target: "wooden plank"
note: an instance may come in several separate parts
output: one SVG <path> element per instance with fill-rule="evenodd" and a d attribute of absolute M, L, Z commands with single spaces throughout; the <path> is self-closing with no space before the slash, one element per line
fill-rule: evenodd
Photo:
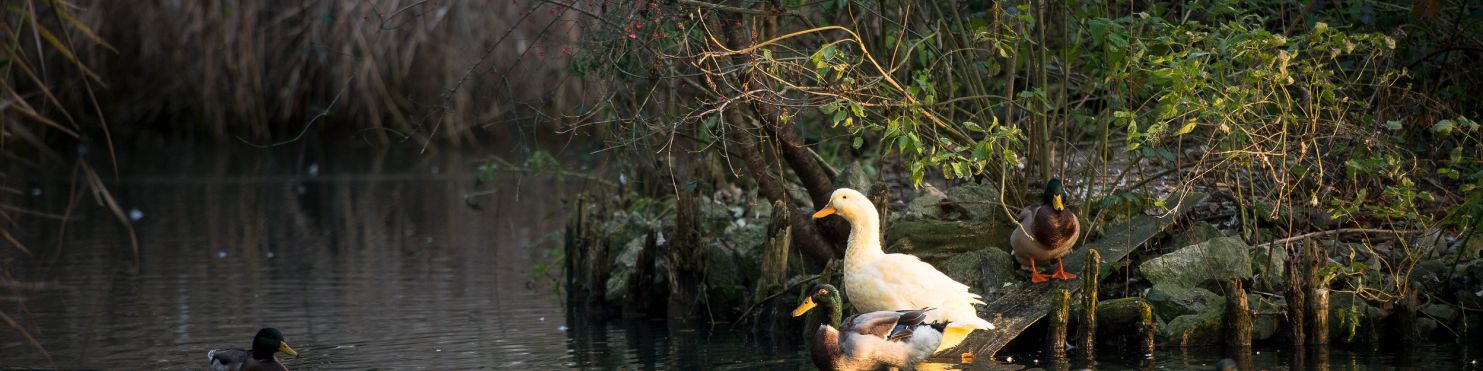
<path fill-rule="evenodd" d="M 996 325 L 997 329 L 974 331 L 961 345 L 937 354 L 943 359 L 955 359 L 963 353 L 970 352 L 979 358 L 991 357 L 1027 328 L 1047 314 L 1051 307 L 1052 292 L 1064 286 L 1075 294 L 1082 286 L 1078 280 L 1058 281 L 1042 284 L 1029 284 L 1029 280 L 986 306 L 987 319 Z M 1102 239 L 1084 244 L 1064 259 L 1065 269 L 1071 272 L 1081 271 L 1089 248 L 1096 248 L 1102 256 L 1102 269 L 1106 270 L 1114 263 L 1124 258 L 1137 247 L 1151 240 L 1174 223 L 1179 217 L 1207 199 L 1208 194 L 1192 192 L 1185 195 L 1182 201 L 1176 195 L 1166 200 L 1166 204 L 1177 204 L 1176 208 L 1162 217 L 1142 215 L 1125 222 L 1106 226 Z"/>

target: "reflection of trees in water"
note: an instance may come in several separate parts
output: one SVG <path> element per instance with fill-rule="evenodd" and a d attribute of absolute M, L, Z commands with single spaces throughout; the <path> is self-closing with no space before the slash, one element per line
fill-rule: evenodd
<path fill-rule="evenodd" d="M 19 323 L 40 330 L 39 339 L 63 366 L 107 366 L 125 360 L 195 360 L 205 348 L 244 345 L 259 326 L 270 325 L 283 329 L 293 343 L 311 349 L 300 358 L 393 357 L 461 369 L 473 363 L 458 356 L 501 362 L 530 361 L 530 354 L 565 353 L 556 316 L 550 322 L 534 318 L 559 310 L 548 289 L 528 287 L 532 253 L 523 247 L 557 224 L 541 217 L 554 211 L 566 185 L 525 178 L 524 193 L 516 200 L 512 181 L 494 181 L 491 186 L 501 189 L 481 212 L 465 206 L 462 196 L 473 187 L 470 160 L 458 154 L 417 157 L 410 162 L 400 155 L 353 153 L 317 161 L 321 175 L 305 176 L 301 162 L 285 166 L 276 152 L 192 157 L 168 171 L 126 170 L 117 188 L 126 208 L 139 208 L 145 216 L 137 223 L 143 250 L 142 265 L 135 274 L 130 249 L 119 246 L 120 227 L 108 223 L 80 222 L 71 224 L 48 269 L 26 264 L 26 279 L 55 279 L 69 289 L 25 292 Z M 15 361 L 44 366 L 44 358 L 6 332 L 0 334 L 0 354 L 28 354 Z M 27 232 L 57 241 L 55 226 L 28 226 Z M 79 221 L 109 220 L 103 210 L 80 210 Z M 413 354 L 371 354 L 385 346 L 398 346 Z M 137 352 L 142 340 L 169 353 Z M 327 351 L 337 345 L 371 345 Z M 140 159 L 133 164 L 167 163 Z"/>

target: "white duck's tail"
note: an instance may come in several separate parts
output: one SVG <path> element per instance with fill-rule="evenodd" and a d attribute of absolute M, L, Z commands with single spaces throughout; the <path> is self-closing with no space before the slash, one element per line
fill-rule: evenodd
<path fill-rule="evenodd" d="M 937 353 L 954 347 L 962 343 L 967 337 L 971 333 L 976 330 L 991 330 L 997 328 L 991 323 L 975 316 L 966 320 L 962 320 L 948 323 L 943 332 L 942 339 L 934 353 Z"/>

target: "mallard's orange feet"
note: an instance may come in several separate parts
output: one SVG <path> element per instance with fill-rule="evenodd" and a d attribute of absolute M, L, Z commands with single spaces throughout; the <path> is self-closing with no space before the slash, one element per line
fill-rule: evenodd
<path fill-rule="evenodd" d="M 1035 267 L 1035 263 L 1033 259 L 1029 259 L 1030 261 L 1030 269 L 1031 279 L 1032 283 L 1043 283 L 1048 281 L 1053 276 L 1040 273 Z"/>
<path fill-rule="evenodd" d="M 974 360 L 974 354 L 970 352 L 966 352 L 961 354 L 961 363 L 966 364 L 972 364 Z"/>
<path fill-rule="evenodd" d="M 1051 278 L 1066 280 L 1076 279 L 1077 275 L 1066 272 L 1064 269 L 1061 259 L 1057 259 L 1058 264 L 1058 268 L 1056 272 L 1050 275 L 1050 279 Z"/>

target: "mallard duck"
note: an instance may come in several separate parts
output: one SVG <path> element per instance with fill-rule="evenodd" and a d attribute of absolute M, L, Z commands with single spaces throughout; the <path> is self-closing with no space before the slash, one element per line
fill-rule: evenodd
<path fill-rule="evenodd" d="M 1060 179 L 1053 179 L 1047 182 L 1041 205 L 1028 206 L 1022 209 L 1018 215 L 1021 226 L 1013 231 L 1010 238 L 1016 260 L 1022 265 L 1028 265 L 1031 272 L 1031 282 L 1036 283 L 1045 282 L 1052 278 L 1066 280 L 1075 279 L 1076 275 L 1065 271 L 1061 259 L 1071 251 L 1077 240 L 1079 232 L 1079 223 L 1075 214 L 1064 207 L 1065 193 Z M 1056 273 L 1048 275 L 1040 273 L 1035 266 L 1035 262 L 1055 260 L 1058 267 Z"/>
<path fill-rule="evenodd" d="M 836 214 L 846 219 L 851 226 L 843 267 L 843 285 L 849 300 L 859 312 L 891 311 L 927 308 L 937 308 L 927 313 L 926 323 L 948 323 L 939 351 L 955 346 L 974 330 L 995 328 L 992 324 L 978 316 L 974 304 L 983 304 L 979 295 L 969 292 L 969 287 L 954 280 L 918 258 L 909 254 L 884 253 L 881 246 L 879 214 L 873 204 L 860 192 L 845 187 L 834 191 L 829 202 L 812 216 L 818 218 Z"/>
<path fill-rule="evenodd" d="M 829 315 L 827 322 L 821 323 L 815 331 L 809 348 L 812 361 L 820 370 L 869 370 L 890 367 L 906 370 L 915 369 L 915 365 L 933 353 L 940 343 L 944 326 L 925 323 L 929 309 L 890 311 L 879 311 L 857 314 L 841 321 L 842 310 L 838 291 L 833 285 L 818 284 L 811 289 L 810 293 L 792 313 L 795 318 L 817 307 Z"/>
<path fill-rule="evenodd" d="M 1216 363 L 1215 367 L 1216 371 L 1238 371 L 1239 369 L 1237 364 L 1235 360 L 1228 358 L 1220 360 Z"/>
<path fill-rule="evenodd" d="M 286 370 L 288 369 L 277 360 L 275 353 L 281 352 L 295 357 L 298 353 L 286 343 L 281 332 L 275 328 L 263 328 L 254 337 L 251 350 L 241 349 L 216 349 L 208 352 L 208 357 L 211 362 L 210 370 L 252 371 L 257 370 Z"/>

